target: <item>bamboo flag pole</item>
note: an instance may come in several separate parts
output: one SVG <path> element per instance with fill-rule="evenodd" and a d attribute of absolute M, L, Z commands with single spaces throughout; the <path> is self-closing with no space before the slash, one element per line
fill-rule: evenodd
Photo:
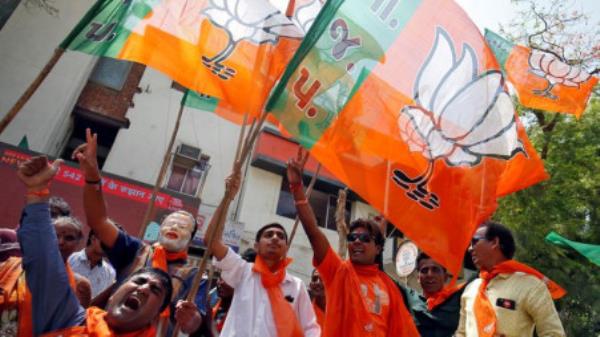
<path fill-rule="evenodd" d="M 306 200 L 309 200 L 311 194 L 315 184 L 321 168 L 321 164 L 319 162 L 313 176 L 310 181 L 306 191 L 305 196 Z M 288 247 L 291 247 L 292 242 L 295 236 L 298 226 L 300 219 L 299 221 L 299 216 L 297 215 L 289 238 Z"/>
<path fill-rule="evenodd" d="M 0 135 L 2 133 L 37 90 L 48 75 L 60 59 L 66 49 L 77 36 L 95 15 L 97 11 L 101 6 L 104 0 L 98 0 L 86 13 L 76 26 L 55 50 L 52 56 L 36 77 L 0 122 Z"/>
<path fill-rule="evenodd" d="M 155 183 L 149 203 L 144 215 L 143 221 L 140 227 L 140 231 L 137 237 L 143 238 L 147 227 L 155 207 L 155 201 L 160 188 L 164 180 L 170 161 L 173 147 L 180 125 L 180 123 L 185 104 L 184 104 L 189 91 L 186 91 L 181 100 L 180 106 L 173 131 L 166 150 L 164 154 L 163 159 L 159 173 Z"/>
<path fill-rule="evenodd" d="M 335 218 L 338 235 L 338 253 L 341 258 L 344 259 L 346 258 L 347 250 L 347 241 L 348 227 L 345 220 L 345 207 L 347 196 L 347 188 L 339 189 L 336 209 Z"/>

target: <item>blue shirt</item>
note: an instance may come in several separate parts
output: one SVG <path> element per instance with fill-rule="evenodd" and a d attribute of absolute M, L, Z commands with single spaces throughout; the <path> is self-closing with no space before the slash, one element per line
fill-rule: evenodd
<path fill-rule="evenodd" d="M 117 282 L 121 283 L 131 272 L 129 267 L 134 261 L 138 253 L 145 243 L 137 238 L 130 235 L 125 232 L 120 230 L 117 238 L 112 248 L 108 249 L 104 245 L 104 249 L 109 261 L 115 269 Z M 185 279 L 181 279 L 175 275 L 170 275 L 175 279 L 179 279 L 182 283 L 181 289 L 175 297 L 171 304 L 171 312 L 174 313 L 174 305 L 181 299 L 185 300 L 194 278 L 198 271 L 197 267 L 192 270 Z M 203 316 L 207 313 L 205 296 L 207 282 L 203 279 L 196 296 L 195 303 Z M 151 259 L 147 259 L 146 266 L 151 266 Z"/>
<path fill-rule="evenodd" d="M 23 256 L 23 266 L 26 276 L 26 281 L 32 295 L 32 322 L 34 335 L 38 336 L 44 333 L 81 325 L 85 319 L 85 312 L 70 286 L 65 266 L 59 251 L 57 239 L 54 228 L 52 225 L 48 203 L 27 204 L 22 213 L 21 223 L 17 233 Z"/>

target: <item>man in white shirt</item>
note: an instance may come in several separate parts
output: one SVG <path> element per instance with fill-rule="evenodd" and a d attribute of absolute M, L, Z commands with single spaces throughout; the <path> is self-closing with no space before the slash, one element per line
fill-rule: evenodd
<path fill-rule="evenodd" d="M 99 239 L 94 235 L 93 231 L 89 231 L 86 247 L 82 250 L 74 253 L 69 257 L 68 262 L 74 272 L 84 276 L 90 280 L 92 291 L 92 299 L 108 287 L 115 281 L 115 270 L 108 262 L 103 259 L 104 255 Z"/>
<path fill-rule="evenodd" d="M 316 319 L 306 287 L 300 279 L 286 272 L 286 267 L 291 261 L 287 256 L 287 234 L 280 224 L 272 223 L 264 226 L 257 233 L 254 248 L 257 252 L 256 263 L 248 263 L 222 242 L 222 231 L 216 234 L 211 246 L 212 252 L 217 261 L 215 266 L 220 269 L 223 280 L 235 290 L 233 300 L 220 337 L 281 337 L 285 336 L 300 337 L 319 337 L 321 332 Z M 226 197 L 233 199 L 239 187 L 240 174 L 227 178 Z M 206 232 L 205 242 L 209 242 L 208 236 L 218 225 L 218 217 L 214 216 Z M 221 214 L 223 202 L 214 214 Z"/>

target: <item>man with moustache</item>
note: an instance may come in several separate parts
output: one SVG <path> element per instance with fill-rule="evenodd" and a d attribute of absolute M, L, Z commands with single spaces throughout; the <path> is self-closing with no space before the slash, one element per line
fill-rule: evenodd
<path fill-rule="evenodd" d="M 314 254 L 313 263 L 318 271 L 325 287 L 327 306 L 326 310 L 323 337 L 409 337 L 418 336 L 418 332 L 410 315 L 404 304 L 403 297 L 394 282 L 382 270 L 382 253 L 385 240 L 378 224 L 373 221 L 360 219 L 350 223 L 347 239 L 350 261 L 343 261 L 332 248 L 325 235 L 318 227 L 316 218 L 305 196 L 302 183 L 303 167 L 308 157 L 300 148 L 297 157 L 288 161 L 287 176 L 294 199 L 300 220 L 313 249 Z"/>
<path fill-rule="evenodd" d="M 23 266 L 25 270 L 27 285 L 31 292 L 32 311 L 28 318 L 32 320 L 32 335 L 37 336 L 105 336 L 124 335 L 146 337 L 154 337 L 156 333 L 155 324 L 156 318 L 162 309 L 168 305 L 172 289 L 170 278 L 165 272 L 155 269 L 143 269 L 131 275 L 115 292 L 109 300 L 106 311 L 93 307 L 84 311 L 68 283 L 68 275 L 63 256 L 59 250 L 57 237 L 50 216 L 50 208 L 48 203 L 49 183 L 58 170 L 60 160 L 50 165 L 45 157 L 35 157 L 19 165 L 18 176 L 27 187 L 26 198 L 27 204 L 23 211 L 18 236 L 23 253 Z"/>
<path fill-rule="evenodd" d="M 197 271 L 197 267 L 186 267 L 188 246 L 196 231 L 196 223 L 193 215 L 185 211 L 176 211 L 168 215 L 161 224 L 158 242 L 151 246 L 119 229 L 108 217 L 105 203 L 102 192 L 101 177 L 96 158 L 97 140 L 97 135 L 86 129 L 86 142 L 75 150 L 72 157 L 78 161 L 83 172 L 85 180 L 83 201 L 88 224 L 103 245 L 107 256 L 117 273 L 117 282 L 120 282 L 131 273 L 145 266 L 151 266 L 167 272 L 173 278 L 173 298 L 170 308 L 161 314 L 161 331 L 165 330 L 168 324 L 168 332 L 174 327 L 175 323 L 179 323 L 182 332 L 193 335 L 204 336 L 211 336 L 210 325 L 204 298 L 206 282 L 202 284 L 195 301 L 185 301 L 186 297 Z"/>
<path fill-rule="evenodd" d="M 222 242 L 223 227 L 218 216 L 213 216 L 205 235 L 205 242 L 211 242 L 211 251 L 216 260 L 215 267 L 220 268 L 222 279 L 234 289 L 232 302 L 220 336 L 225 337 L 320 337 L 320 330 L 315 317 L 307 290 L 300 279 L 287 273 L 286 268 L 292 260 L 286 257 L 287 251 L 287 233 L 279 223 L 271 223 L 264 226 L 257 232 L 254 245 L 257 255 L 254 263 L 247 262 Z M 233 200 L 239 188 L 240 182 L 240 175 L 238 171 L 227 179 L 225 197 Z M 215 214 L 223 214 L 224 202 L 217 209 Z M 220 232 L 215 232 L 212 242 L 210 236 L 220 226 Z"/>
<path fill-rule="evenodd" d="M 466 288 L 461 298 L 461 307 L 459 324 L 454 336 L 461 337 L 491 337 L 500 336 L 529 337 L 533 335 L 534 329 L 538 337 L 564 337 L 565 333 L 552 299 L 563 297 L 566 292 L 558 285 L 533 268 L 512 259 L 517 248 L 510 229 L 499 223 L 488 221 L 478 228 L 473 236 L 469 250 L 474 263 L 480 270 L 479 278 L 470 283 Z"/>

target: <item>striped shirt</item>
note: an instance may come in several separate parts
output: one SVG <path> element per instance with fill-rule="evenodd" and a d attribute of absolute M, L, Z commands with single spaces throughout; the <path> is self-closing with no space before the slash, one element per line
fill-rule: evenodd
<path fill-rule="evenodd" d="M 92 299 L 112 284 L 115 280 L 115 270 L 108 262 L 103 259 L 101 262 L 93 267 L 90 267 L 90 263 L 85 252 L 85 249 L 74 253 L 69 257 L 68 262 L 74 272 L 79 274 L 88 278 L 91 284 L 92 290 Z"/>

